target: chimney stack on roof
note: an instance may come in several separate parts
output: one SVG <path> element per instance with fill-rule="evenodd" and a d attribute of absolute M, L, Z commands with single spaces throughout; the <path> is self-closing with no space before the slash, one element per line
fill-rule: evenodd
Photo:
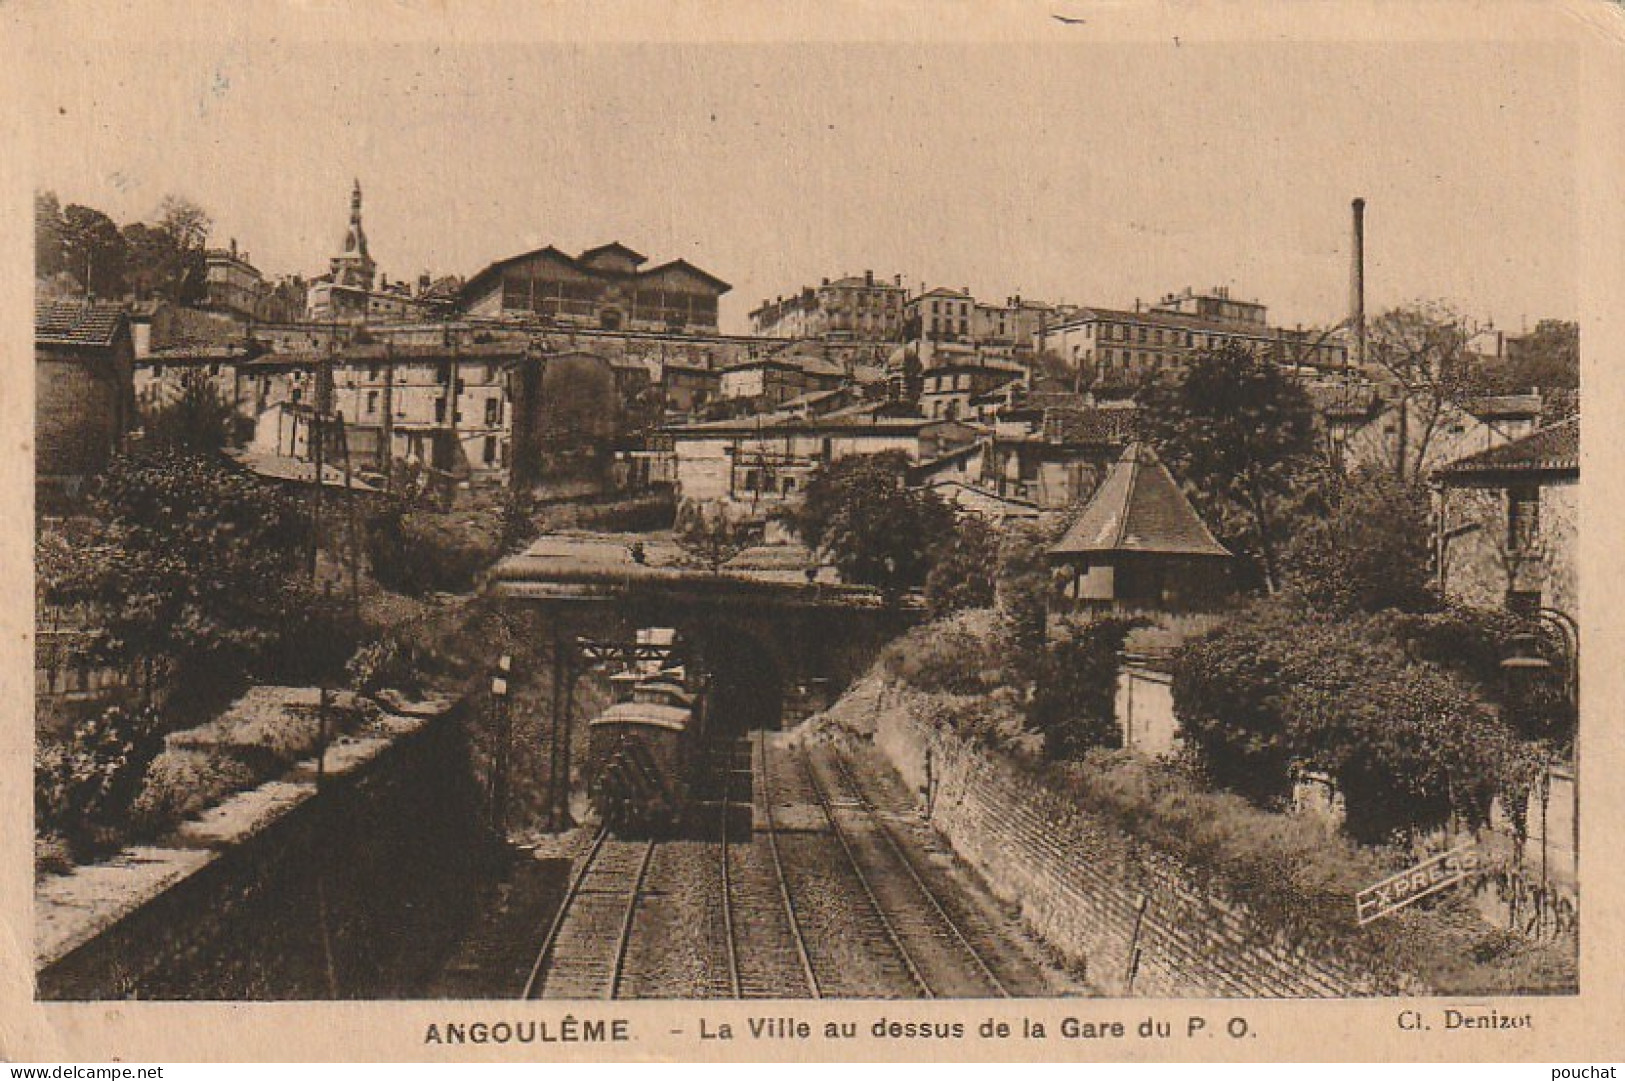
<path fill-rule="evenodd" d="M 865 286 L 874 286 L 874 274 L 872 270 L 866 269 L 864 273 Z"/>

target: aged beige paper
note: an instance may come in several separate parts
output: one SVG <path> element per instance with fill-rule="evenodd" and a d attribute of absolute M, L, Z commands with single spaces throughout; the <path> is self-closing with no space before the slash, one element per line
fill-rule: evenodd
<path fill-rule="evenodd" d="M 1612 3 L 703 3 L 289 2 L 18 4 L 0 8 L 4 38 L 6 491 L 0 909 L 0 1057 L 9 1061 L 893 1059 L 1614 1061 L 1621 1054 L 1618 677 L 1616 412 L 1625 244 L 1625 11 Z"/>

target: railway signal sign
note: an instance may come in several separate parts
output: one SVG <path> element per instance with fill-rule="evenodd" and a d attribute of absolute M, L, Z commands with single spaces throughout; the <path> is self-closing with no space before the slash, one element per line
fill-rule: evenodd
<path fill-rule="evenodd" d="M 1370 886 L 1356 895 L 1356 914 L 1359 925 L 1363 926 L 1460 882 L 1474 874 L 1482 867 L 1482 856 L 1475 844 L 1467 842 Z"/>

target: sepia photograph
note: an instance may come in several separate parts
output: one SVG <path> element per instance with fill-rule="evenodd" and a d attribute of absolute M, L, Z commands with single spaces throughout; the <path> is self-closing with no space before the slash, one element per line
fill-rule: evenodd
<path fill-rule="evenodd" d="M 613 1045 L 628 1024 L 682 1056 L 708 1039 L 755 1041 L 745 1054 L 831 1056 L 835 1043 L 789 1051 L 802 1015 L 692 1012 L 698 1002 L 862 1005 L 808 1030 L 960 1055 L 982 1015 L 926 1000 L 1032 1001 L 1049 1057 L 1103 1039 L 1120 1055 L 1191 1054 L 1277 1021 L 1202 1014 L 1201 1003 L 1380 1003 L 1368 1055 L 1477 1056 L 1468 1033 L 1499 1029 L 1501 1054 L 1617 975 L 1581 965 L 1580 928 L 1619 903 L 1595 886 L 1616 820 L 1610 762 L 1581 773 L 1582 732 L 1614 721 L 1581 687 L 1581 412 L 1595 388 L 1596 143 L 1589 59 L 1623 31 L 1616 5 L 1448 5 L 1357 20 L 1351 4 L 1253 10 L 1065 1 L 1047 5 L 852 5 L 778 22 L 765 4 L 714 26 L 685 5 L 666 30 L 617 7 L 536 10 L 493 4 L 65 5 L 62 27 L 38 4 L 0 13 L 25 60 L 17 189 L 33 199 L 31 501 L 33 609 L 12 612 L 33 655 L 31 758 L 31 890 L 20 900 L 33 1004 L 415 1002 L 397 1053 L 550 1042 L 564 1014 L 524 1002 L 668 1002 L 667 1012 L 575 1012 L 576 1040 Z"/>

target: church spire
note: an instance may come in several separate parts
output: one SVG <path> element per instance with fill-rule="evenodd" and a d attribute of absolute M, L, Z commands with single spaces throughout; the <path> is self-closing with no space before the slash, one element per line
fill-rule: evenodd
<path fill-rule="evenodd" d="M 335 283 L 371 291 L 376 266 L 369 254 L 367 240 L 362 224 L 362 195 L 359 178 L 355 178 L 352 189 L 349 223 L 340 253 L 331 260 L 332 275 Z"/>

